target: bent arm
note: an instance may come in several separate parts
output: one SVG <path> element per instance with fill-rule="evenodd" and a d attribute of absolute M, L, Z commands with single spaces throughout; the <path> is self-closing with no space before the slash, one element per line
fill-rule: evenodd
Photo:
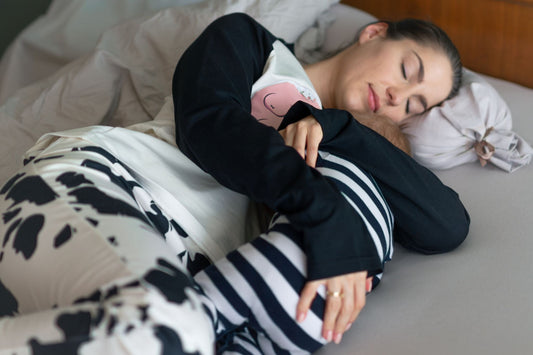
<path fill-rule="evenodd" d="M 395 217 L 395 240 L 408 248 L 427 254 L 448 252 L 462 243 L 468 234 L 470 218 L 457 193 L 440 181 L 436 175 L 389 142 L 384 137 L 356 121 L 350 113 L 342 110 L 318 110 L 302 103 L 292 109 L 289 114 L 300 118 L 310 114 L 316 118 L 323 128 L 324 136 L 320 149 L 330 152 L 351 161 L 359 167 L 371 173 L 382 191 Z"/>
<path fill-rule="evenodd" d="M 226 187 L 246 195 L 286 215 L 294 226 L 303 232 L 308 260 L 308 274 L 310 279 L 318 279 L 367 269 L 370 274 L 381 273 L 382 265 L 374 245 L 361 219 L 336 189 L 318 171 L 307 166 L 295 150 L 285 145 L 283 139 L 277 131 L 256 121 L 250 114 L 250 91 L 253 83 L 261 76 L 266 61 L 272 49 L 272 43 L 277 39 L 248 16 L 241 14 L 233 14 L 219 19 L 209 26 L 183 55 L 178 64 L 173 79 L 173 96 L 175 111 L 177 145 L 187 156 Z"/>

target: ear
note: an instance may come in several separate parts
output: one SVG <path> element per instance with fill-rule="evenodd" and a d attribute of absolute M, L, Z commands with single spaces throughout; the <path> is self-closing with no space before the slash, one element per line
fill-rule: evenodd
<path fill-rule="evenodd" d="M 361 44 L 376 38 L 385 38 L 388 28 L 388 24 L 383 22 L 376 22 L 378 23 L 373 23 L 366 26 L 361 32 L 358 40 Z"/>

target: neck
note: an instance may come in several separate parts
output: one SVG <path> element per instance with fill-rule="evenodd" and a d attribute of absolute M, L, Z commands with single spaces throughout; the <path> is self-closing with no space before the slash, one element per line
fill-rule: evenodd
<path fill-rule="evenodd" d="M 305 71 L 318 94 L 324 108 L 334 108 L 335 106 L 334 94 L 335 74 L 336 76 L 335 68 L 336 56 L 328 59 L 306 66 Z"/>

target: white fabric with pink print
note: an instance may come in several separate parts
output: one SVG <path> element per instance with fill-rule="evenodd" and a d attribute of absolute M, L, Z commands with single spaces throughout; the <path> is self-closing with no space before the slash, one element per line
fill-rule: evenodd
<path fill-rule="evenodd" d="M 280 41 L 276 41 L 273 45 L 273 49 L 265 66 L 263 75 L 256 81 L 252 88 L 251 96 L 252 116 L 262 123 L 277 129 L 290 108 L 298 101 L 302 101 L 321 109 L 321 101 L 312 84 L 306 74 L 304 69 L 298 60 L 290 50 Z"/>

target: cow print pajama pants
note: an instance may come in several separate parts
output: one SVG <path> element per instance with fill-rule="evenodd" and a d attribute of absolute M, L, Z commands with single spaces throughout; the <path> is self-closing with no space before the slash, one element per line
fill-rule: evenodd
<path fill-rule="evenodd" d="M 324 304 L 324 291 L 313 303 L 311 315 L 300 325 L 294 319 L 299 293 L 305 282 L 305 258 L 298 235 L 283 216 L 277 216 L 269 231 L 210 266 L 188 263 L 191 250 L 202 260 L 195 245 L 176 221 L 167 217 L 147 191 L 137 183 L 125 165 L 101 147 L 80 146 L 29 159 L 23 168 L 0 189 L 0 354 L 201 354 L 224 353 L 252 354 L 307 353 L 314 351 L 325 343 L 320 334 Z M 392 231 L 392 217 L 388 209 L 383 212 L 388 221 L 385 233 Z"/>

